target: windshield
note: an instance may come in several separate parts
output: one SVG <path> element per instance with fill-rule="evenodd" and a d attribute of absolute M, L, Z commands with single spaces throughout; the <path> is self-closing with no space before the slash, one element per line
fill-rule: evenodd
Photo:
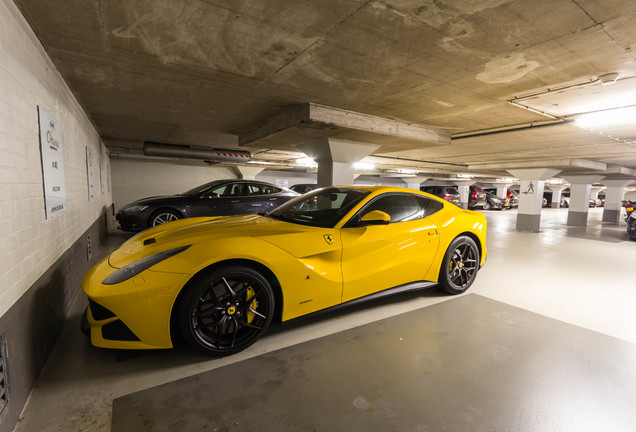
<path fill-rule="evenodd" d="M 223 181 L 220 181 L 216 180 L 218 181 L 213 181 L 196 187 L 192 189 L 182 193 L 179 195 L 188 196 L 197 196 L 202 194 L 210 188 L 223 183 Z"/>
<path fill-rule="evenodd" d="M 357 204 L 371 192 L 368 191 L 349 188 L 342 188 L 328 187 L 330 188 L 319 189 L 295 198 L 280 206 L 267 215 L 270 217 L 288 222 L 318 227 L 331 228 Z"/>

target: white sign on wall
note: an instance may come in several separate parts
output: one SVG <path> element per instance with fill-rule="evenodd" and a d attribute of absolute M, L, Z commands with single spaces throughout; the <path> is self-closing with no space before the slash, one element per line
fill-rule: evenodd
<path fill-rule="evenodd" d="M 104 144 L 100 139 L 100 150 L 99 165 L 100 185 L 101 195 L 104 195 L 105 191 L 104 180 L 104 155 L 105 151 Z"/>
<path fill-rule="evenodd" d="M 88 197 L 89 201 L 95 198 L 94 174 L 94 168 L 92 150 L 86 145 L 86 164 L 87 170 L 88 192 Z"/>
<path fill-rule="evenodd" d="M 39 123 L 40 133 L 40 145 L 43 176 L 46 219 L 50 219 L 65 212 L 66 208 L 66 196 L 64 166 L 62 128 L 60 123 L 49 115 L 42 107 L 38 106 Z"/>
<path fill-rule="evenodd" d="M 104 165 L 103 167 L 104 161 L 103 157 L 104 156 L 100 155 L 99 162 L 100 183 L 101 196 L 102 194 L 103 196 L 105 191 L 104 184 L 104 180 L 103 173 Z"/>

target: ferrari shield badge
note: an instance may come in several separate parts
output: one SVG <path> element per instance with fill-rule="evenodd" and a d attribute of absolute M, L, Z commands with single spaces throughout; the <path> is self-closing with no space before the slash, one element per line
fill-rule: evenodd
<path fill-rule="evenodd" d="M 334 238 L 332 234 L 326 234 L 323 236 L 326 242 L 330 245 L 332 245 L 334 242 Z"/>

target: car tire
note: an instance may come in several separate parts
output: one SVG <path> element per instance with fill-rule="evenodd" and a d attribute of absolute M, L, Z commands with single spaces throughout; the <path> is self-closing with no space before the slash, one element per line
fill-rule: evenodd
<path fill-rule="evenodd" d="M 471 286 L 475 279 L 479 268 L 480 258 L 480 252 L 474 240 L 467 236 L 459 236 L 452 241 L 445 254 L 440 270 L 438 279 L 439 287 L 448 293 L 453 294 L 460 294 L 464 292 Z"/>
<path fill-rule="evenodd" d="M 181 219 L 183 217 L 179 213 L 173 210 L 169 209 L 161 209 L 154 212 L 149 218 L 148 227 L 152 227 L 169 222 Z"/>
<path fill-rule="evenodd" d="M 186 341 L 192 346 L 209 355 L 221 356 L 233 354 L 243 350 L 253 344 L 265 333 L 273 318 L 275 309 L 275 297 L 271 286 L 265 277 L 253 269 L 241 266 L 230 266 L 217 269 L 202 277 L 190 286 L 178 305 L 177 316 L 180 331 Z"/>
<path fill-rule="evenodd" d="M 486 210 L 490 210 L 491 208 L 491 204 L 488 202 L 487 202 L 483 205 L 483 209 Z"/>

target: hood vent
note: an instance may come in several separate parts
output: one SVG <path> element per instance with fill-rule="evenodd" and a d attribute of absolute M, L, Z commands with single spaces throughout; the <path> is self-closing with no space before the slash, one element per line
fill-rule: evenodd
<path fill-rule="evenodd" d="M 144 142 L 144 155 L 148 156 L 152 156 L 176 158 L 183 158 L 223 162 L 245 163 L 251 159 L 251 153 L 247 151 L 220 149 L 215 149 L 207 147 L 167 144 L 150 142 Z"/>

